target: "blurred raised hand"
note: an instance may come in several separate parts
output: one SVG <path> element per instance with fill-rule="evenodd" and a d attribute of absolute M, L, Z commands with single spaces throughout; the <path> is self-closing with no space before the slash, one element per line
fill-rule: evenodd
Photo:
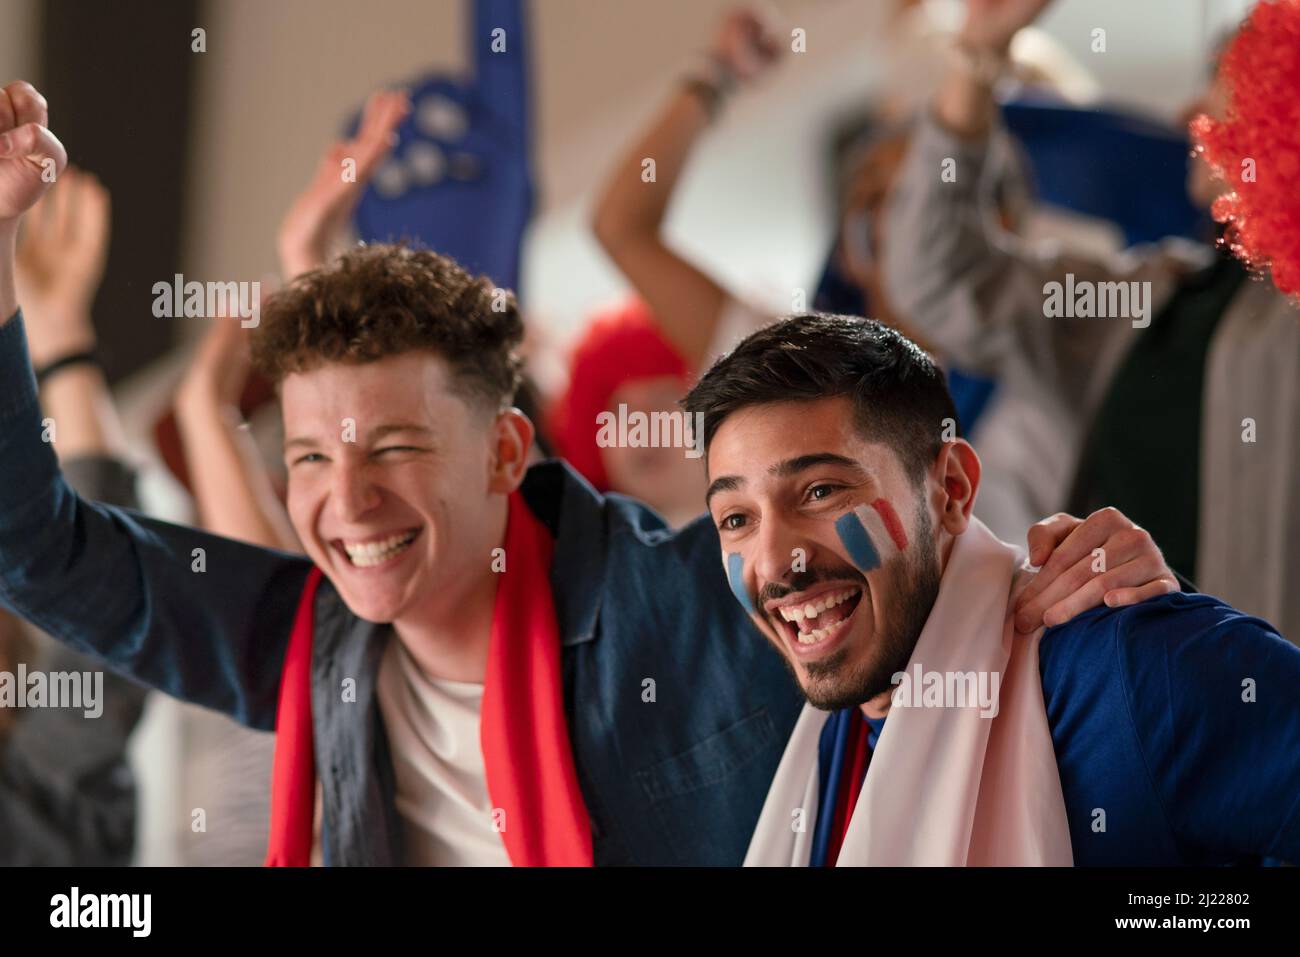
<path fill-rule="evenodd" d="M 334 142 L 325 152 L 310 183 L 296 198 L 280 224 L 277 246 L 283 274 L 286 282 L 324 263 L 346 228 L 350 217 L 373 174 L 395 145 L 397 128 L 411 108 L 406 92 L 381 90 L 371 95 L 366 104 L 356 138 Z"/>
<path fill-rule="evenodd" d="M 22 225 L 16 256 L 16 279 L 19 301 L 25 310 L 29 345 L 33 362 L 38 368 L 61 355 L 93 348 L 95 337 L 89 311 L 103 276 L 110 236 L 110 199 L 107 191 L 92 174 L 68 167 L 59 177 L 55 186 L 31 208 Z"/>
<path fill-rule="evenodd" d="M 968 0 L 966 20 L 959 35 L 959 41 L 971 48 L 1001 53 L 1005 53 L 1019 30 L 1033 23 L 1052 0 Z"/>
<path fill-rule="evenodd" d="M 712 49 L 713 55 L 730 69 L 733 75 L 742 82 L 749 82 L 760 76 L 776 61 L 783 48 L 764 16 L 756 9 L 748 7 L 735 7 L 724 15 L 716 33 Z"/>

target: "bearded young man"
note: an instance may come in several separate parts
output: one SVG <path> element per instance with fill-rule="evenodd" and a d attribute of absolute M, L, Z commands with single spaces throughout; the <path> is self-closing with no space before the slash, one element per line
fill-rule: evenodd
<path fill-rule="evenodd" d="M 803 315 L 760 330 L 715 364 L 683 401 L 688 413 L 703 415 L 711 511 L 736 594 L 767 641 L 782 654 L 808 701 L 787 746 L 746 858 L 755 865 L 1220 864 L 1263 858 L 1300 859 L 1300 651 L 1268 625 L 1205 595 L 1167 593 L 1158 583 L 1136 593 L 1147 600 L 1124 608 L 1094 608 L 1045 633 L 1013 640 L 1016 608 L 1041 602 L 1045 593 L 1015 549 L 999 541 L 971 513 L 980 481 L 980 459 L 966 441 L 944 441 L 942 423 L 955 416 L 943 376 L 927 355 L 899 332 L 869 319 Z M 1098 553 L 1063 546 L 1050 562 L 1085 578 L 1140 548 L 1144 532 L 1115 538 Z"/>
<path fill-rule="evenodd" d="M 331 864 L 494 864 L 739 863 L 800 704 L 776 653 L 754 638 L 716 565 L 717 532 L 705 518 L 672 535 L 654 513 L 627 498 L 598 496 L 561 462 L 525 466 L 533 426 L 510 404 L 518 384 L 522 324 L 514 302 L 434 253 L 379 246 L 357 249 L 298 280 L 264 307 L 254 349 L 258 364 L 279 386 L 286 433 L 290 516 L 309 561 L 80 500 L 65 482 L 43 434 L 10 273 L 16 223 L 45 190 L 44 169 L 66 164 L 64 149 L 47 128 L 46 102 L 29 84 L 14 83 L 0 99 L 0 601 L 67 642 L 150 685 L 277 734 L 269 862 L 302 865 L 310 860 L 316 780 L 320 780 L 324 861 Z M 1111 514 L 1080 523 L 1061 517 L 1044 536 L 1044 550 L 1066 535 L 1100 543 L 1127 523 Z M 1169 575 L 1151 544 L 1118 571 L 1118 585 L 1161 584 Z M 1102 600 L 1091 581 L 1056 596 L 1075 612 Z"/>

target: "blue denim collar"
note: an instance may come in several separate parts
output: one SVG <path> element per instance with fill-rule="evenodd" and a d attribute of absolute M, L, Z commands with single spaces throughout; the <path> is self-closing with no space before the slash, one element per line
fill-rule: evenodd
<path fill-rule="evenodd" d="M 559 460 L 548 460 L 530 467 L 521 488 L 525 502 L 536 517 L 550 529 L 556 540 L 551 575 L 551 582 L 562 648 L 594 640 L 604 588 L 608 545 L 608 526 L 604 510 L 604 498 L 568 464 Z"/>

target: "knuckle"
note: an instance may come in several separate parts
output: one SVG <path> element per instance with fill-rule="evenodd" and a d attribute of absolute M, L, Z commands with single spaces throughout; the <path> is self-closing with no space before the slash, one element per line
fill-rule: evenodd
<path fill-rule="evenodd" d="M 1114 534 L 1111 539 L 1111 546 L 1118 550 L 1131 550 L 1136 551 L 1141 550 L 1143 544 L 1141 531 L 1133 528 L 1126 528 Z"/>
<path fill-rule="evenodd" d="M 1124 524 L 1124 517 L 1120 511 L 1114 506 L 1106 506 L 1096 511 L 1089 516 L 1089 520 L 1094 520 L 1100 524 L 1113 525 Z"/>

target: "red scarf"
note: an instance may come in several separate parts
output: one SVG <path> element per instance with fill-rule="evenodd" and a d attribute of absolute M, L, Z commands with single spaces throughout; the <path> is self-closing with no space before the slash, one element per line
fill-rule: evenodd
<path fill-rule="evenodd" d="M 591 866 L 593 859 L 590 822 L 578 784 L 563 706 L 559 635 L 549 580 L 553 541 L 548 529 L 532 515 L 518 492 L 510 496 L 505 548 L 506 569 L 496 593 L 481 715 L 481 741 L 489 795 L 495 810 L 504 810 L 502 837 L 513 866 Z M 313 569 L 303 590 L 282 674 L 273 773 L 268 866 L 309 866 L 312 845 L 315 785 L 310 683 L 314 599 L 322 574 Z"/>

